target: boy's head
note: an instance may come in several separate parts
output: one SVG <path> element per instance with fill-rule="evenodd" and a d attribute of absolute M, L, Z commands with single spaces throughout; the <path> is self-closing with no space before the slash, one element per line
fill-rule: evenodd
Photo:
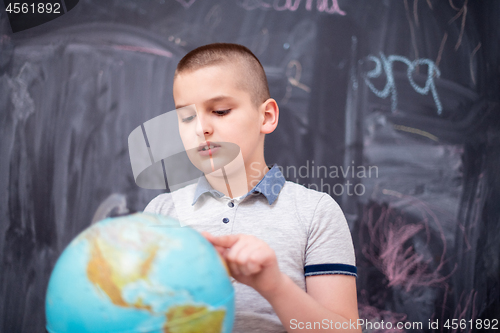
<path fill-rule="evenodd" d="M 239 146 L 245 165 L 249 166 L 255 162 L 265 165 L 263 150 L 265 134 L 270 133 L 276 129 L 279 111 L 276 103 L 270 96 L 265 72 L 258 59 L 245 47 L 237 44 L 217 43 L 203 46 L 188 53 L 179 63 L 174 77 L 173 96 L 178 112 L 179 128 L 182 140 L 192 162 L 201 161 L 211 166 L 218 157 L 224 159 L 224 143 L 230 142 Z M 195 105 L 195 108 L 185 106 Z"/>
<path fill-rule="evenodd" d="M 177 66 L 174 78 L 174 82 L 180 73 L 187 73 L 211 66 L 225 66 L 232 67 L 238 77 L 236 81 L 238 88 L 247 91 L 256 107 L 258 107 L 270 97 L 267 79 L 263 68 L 259 60 L 249 49 L 242 45 L 227 43 L 215 43 L 199 47 L 191 51 L 183 57 Z"/>

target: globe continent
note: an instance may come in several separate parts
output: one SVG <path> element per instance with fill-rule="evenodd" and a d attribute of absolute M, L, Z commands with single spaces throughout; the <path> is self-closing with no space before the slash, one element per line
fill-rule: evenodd
<path fill-rule="evenodd" d="M 62 253 L 53 270 L 49 283 L 46 299 L 47 330 L 51 333 L 72 332 L 118 332 L 211 333 L 231 332 L 234 319 L 234 290 L 231 284 L 226 267 L 217 252 L 209 242 L 195 230 L 180 226 L 176 220 L 152 214 L 140 213 L 123 217 L 106 219 L 88 228 L 75 238 Z"/>

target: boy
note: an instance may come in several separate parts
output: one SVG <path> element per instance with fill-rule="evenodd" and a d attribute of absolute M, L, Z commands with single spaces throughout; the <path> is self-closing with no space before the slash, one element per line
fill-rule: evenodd
<path fill-rule="evenodd" d="M 361 332 L 355 324 L 358 317 L 355 277 L 356 271 L 353 245 L 345 218 L 339 207 L 330 196 L 285 180 L 278 167 L 268 168 L 264 158 L 264 136 L 276 129 L 279 113 L 278 104 L 270 96 L 265 73 L 258 59 L 243 45 L 218 43 L 200 47 L 188 53 L 179 63 L 174 77 L 173 94 L 179 120 L 179 131 L 189 159 L 206 174 L 195 184 L 187 186 L 171 193 L 159 195 L 148 204 L 144 211 L 174 216 L 184 224 L 196 228 L 212 243 L 225 259 L 235 283 L 236 295 L 236 314 L 234 332 L 311 332 L 346 331 Z M 216 165 L 230 149 L 231 145 L 239 147 L 239 155 L 221 168 Z"/>

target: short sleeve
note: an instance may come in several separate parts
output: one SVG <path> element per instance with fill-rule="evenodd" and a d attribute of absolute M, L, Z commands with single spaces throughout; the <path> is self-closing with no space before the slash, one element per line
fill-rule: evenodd
<path fill-rule="evenodd" d="M 156 214 L 159 214 L 161 209 L 161 206 L 164 200 L 162 200 L 162 195 L 159 195 L 151 200 L 144 209 L 144 212 Z"/>
<path fill-rule="evenodd" d="M 165 193 L 159 195 L 151 200 L 145 208 L 144 212 L 163 215 L 166 216 L 170 216 L 174 218 L 178 218 L 176 212 L 170 193 Z"/>
<path fill-rule="evenodd" d="M 351 234 L 344 215 L 341 209 L 334 199 L 327 194 L 323 194 L 320 199 L 316 207 L 310 224 L 306 248 L 304 272 L 306 276 L 329 274 L 340 274 L 357 276 L 357 270 L 355 264 L 355 257 Z"/>

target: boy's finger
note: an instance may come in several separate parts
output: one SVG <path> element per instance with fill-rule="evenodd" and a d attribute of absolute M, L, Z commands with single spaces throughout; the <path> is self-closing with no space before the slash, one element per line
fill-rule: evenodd
<path fill-rule="evenodd" d="M 237 259 L 239 258 L 239 253 L 249 245 L 244 242 L 241 241 L 236 243 L 233 246 L 227 249 L 226 256 L 227 260 L 233 261 L 238 263 L 241 264 Z"/>
<path fill-rule="evenodd" d="M 220 255 L 224 258 L 225 256 L 224 254 L 226 250 L 226 248 L 218 246 L 214 246 L 214 247 Z"/>
<path fill-rule="evenodd" d="M 216 245 L 211 241 L 213 240 L 215 236 L 211 235 L 209 232 L 203 231 L 201 233 L 214 247 L 217 251 L 223 258 L 225 257 L 225 253 L 227 249 L 227 248 L 220 246 Z"/>
<path fill-rule="evenodd" d="M 213 237 L 209 232 L 203 231 L 201 232 L 202 236 L 203 236 L 208 240 L 212 239 Z"/>
<path fill-rule="evenodd" d="M 262 268 L 259 261 L 255 258 L 254 253 L 261 251 L 261 247 L 259 244 L 255 244 L 252 246 L 248 246 L 242 249 L 238 254 L 238 261 L 245 268 L 241 269 L 246 275 L 251 275 L 260 272 Z"/>
<path fill-rule="evenodd" d="M 232 247 L 239 239 L 239 235 L 227 235 L 215 237 L 215 236 L 210 235 L 211 237 L 209 240 L 213 245 L 228 248 Z"/>
<path fill-rule="evenodd" d="M 263 268 L 259 265 L 255 263 L 251 262 L 249 262 L 247 266 L 248 272 L 249 273 L 248 275 L 254 274 L 260 272 L 262 269 Z"/>
<path fill-rule="evenodd" d="M 235 262 L 230 262 L 228 261 L 227 263 L 230 269 L 231 273 L 232 276 L 234 277 L 240 275 L 241 275 L 241 271 L 239 269 L 238 264 L 234 263 Z"/>

